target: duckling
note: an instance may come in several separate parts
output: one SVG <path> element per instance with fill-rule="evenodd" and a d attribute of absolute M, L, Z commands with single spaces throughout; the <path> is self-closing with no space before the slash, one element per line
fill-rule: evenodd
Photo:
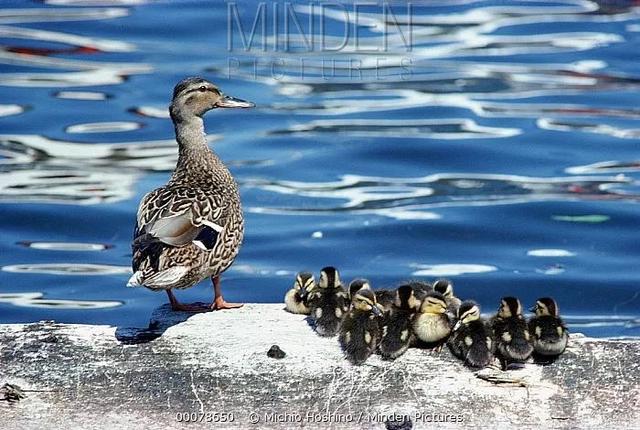
<path fill-rule="evenodd" d="M 413 320 L 412 327 L 415 334 L 419 340 L 427 344 L 427 346 L 437 346 L 438 350 L 442 347 L 442 343 L 449 335 L 451 331 L 451 321 L 446 312 L 447 308 L 445 299 L 443 295 L 434 291 L 427 294 L 421 304 L 419 311 L 415 316 Z"/>
<path fill-rule="evenodd" d="M 344 318 L 341 325 L 340 330 L 339 341 L 347 359 L 353 364 L 358 365 L 366 361 L 373 353 L 376 349 L 381 337 L 381 328 L 378 320 L 382 315 L 376 301 L 375 294 L 370 289 L 362 288 L 356 292 L 353 298 L 351 308 Z"/>
<path fill-rule="evenodd" d="M 363 288 L 366 288 L 371 289 L 370 285 L 368 281 L 368 280 L 361 278 L 357 278 L 352 281 L 349 285 L 348 294 L 348 298 L 349 302 L 352 302 L 353 298 L 357 292 L 358 291 Z"/>
<path fill-rule="evenodd" d="M 433 285 L 433 289 L 443 295 L 447 304 L 447 310 L 453 317 L 457 316 L 457 312 L 462 302 L 459 298 L 454 295 L 453 284 L 450 280 L 446 279 L 438 279 Z"/>
<path fill-rule="evenodd" d="M 493 361 L 493 342 L 490 329 L 480 317 L 480 308 L 475 302 L 471 301 L 462 302 L 457 312 L 457 321 L 447 342 L 450 349 L 453 354 L 465 362 L 466 365 L 470 367 L 481 368 L 485 367 Z"/>
<path fill-rule="evenodd" d="M 433 286 L 429 283 L 425 281 L 419 280 L 415 280 L 406 281 L 406 284 L 411 286 L 417 299 L 421 301 L 425 298 L 428 293 L 434 291 Z"/>
<path fill-rule="evenodd" d="M 338 270 L 333 267 L 324 267 L 320 273 L 320 278 L 317 286 L 309 297 L 308 305 L 310 309 L 310 314 L 315 326 L 316 332 L 322 336 L 334 336 L 338 333 L 340 326 L 340 322 L 343 316 L 348 310 L 347 294 L 344 289 L 341 282 Z"/>
<path fill-rule="evenodd" d="M 412 320 L 420 305 L 420 301 L 416 298 L 413 286 L 406 284 L 399 287 L 395 293 L 395 299 L 389 314 L 385 318 L 385 322 L 382 331 L 382 339 L 379 346 L 380 352 L 383 358 L 393 360 L 404 354 L 409 347 L 416 340 L 412 330 Z"/>
<path fill-rule="evenodd" d="M 384 289 L 379 289 L 374 291 L 376 298 L 377 304 L 378 306 L 385 316 L 387 316 L 391 310 L 393 306 L 395 299 L 395 292 L 390 290 Z"/>
<path fill-rule="evenodd" d="M 496 349 L 504 369 L 511 362 L 517 362 L 521 363 L 526 361 L 532 353 L 533 349 L 527 324 L 522 314 L 522 307 L 520 301 L 514 297 L 502 297 L 501 304 L 498 313 L 491 319 L 491 326 Z"/>
<path fill-rule="evenodd" d="M 547 297 L 537 299 L 535 307 L 531 310 L 535 312 L 535 316 L 529 322 L 529 331 L 532 337 L 534 352 L 538 359 L 543 358 L 543 359 L 552 360 L 564 352 L 568 341 L 568 330 L 559 315 L 558 306 L 554 299 Z"/>
<path fill-rule="evenodd" d="M 310 310 L 307 301 L 308 295 L 315 286 L 315 279 L 312 273 L 306 272 L 299 272 L 296 276 L 293 288 L 287 292 L 284 299 L 285 303 L 285 309 L 290 312 L 296 314 L 310 314 Z"/>

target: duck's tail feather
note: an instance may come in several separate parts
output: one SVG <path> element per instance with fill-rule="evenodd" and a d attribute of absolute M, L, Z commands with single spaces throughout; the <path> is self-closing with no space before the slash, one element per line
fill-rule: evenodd
<path fill-rule="evenodd" d="M 173 288 L 176 284 L 180 283 L 182 279 L 191 269 L 185 266 L 175 266 L 150 275 L 145 277 L 143 281 L 143 285 L 149 288 L 157 290 Z"/>
<path fill-rule="evenodd" d="M 127 287 L 132 288 L 143 286 L 142 280 L 143 282 L 143 275 L 142 271 L 136 271 L 129 279 L 126 285 Z"/>

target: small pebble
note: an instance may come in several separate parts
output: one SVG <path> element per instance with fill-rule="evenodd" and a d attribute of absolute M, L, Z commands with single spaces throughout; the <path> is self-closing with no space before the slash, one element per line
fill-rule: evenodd
<path fill-rule="evenodd" d="M 283 351 L 282 351 L 278 345 L 272 345 L 268 352 L 267 351 L 267 356 L 271 358 L 280 359 L 284 358 L 287 354 Z"/>

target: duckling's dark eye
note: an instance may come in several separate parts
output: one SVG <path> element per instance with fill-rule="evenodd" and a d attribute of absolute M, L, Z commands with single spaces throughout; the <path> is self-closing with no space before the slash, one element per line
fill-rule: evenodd
<path fill-rule="evenodd" d="M 201 86 L 197 89 L 201 92 L 205 92 L 207 90 L 206 86 Z"/>

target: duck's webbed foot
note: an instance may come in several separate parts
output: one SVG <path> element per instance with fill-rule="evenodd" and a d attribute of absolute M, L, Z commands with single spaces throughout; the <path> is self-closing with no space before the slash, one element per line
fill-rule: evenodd
<path fill-rule="evenodd" d="M 224 300 L 222 296 L 218 296 L 220 297 L 215 298 L 214 302 L 210 305 L 210 310 L 214 310 L 235 309 L 240 308 L 244 306 L 244 304 L 238 303 L 229 303 Z"/>
<path fill-rule="evenodd" d="M 220 276 L 215 276 L 217 277 L 212 277 L 212 281 L 214 285 L 214 290 L 215 294 L 214 301 L 210 306 L 210 310 L 216 310 L 235 309 L 240 308 L 245 305 L 238 303 L 229 303 L 225 301 L 222 295 L 221 291 L 220 280 Z"/>

